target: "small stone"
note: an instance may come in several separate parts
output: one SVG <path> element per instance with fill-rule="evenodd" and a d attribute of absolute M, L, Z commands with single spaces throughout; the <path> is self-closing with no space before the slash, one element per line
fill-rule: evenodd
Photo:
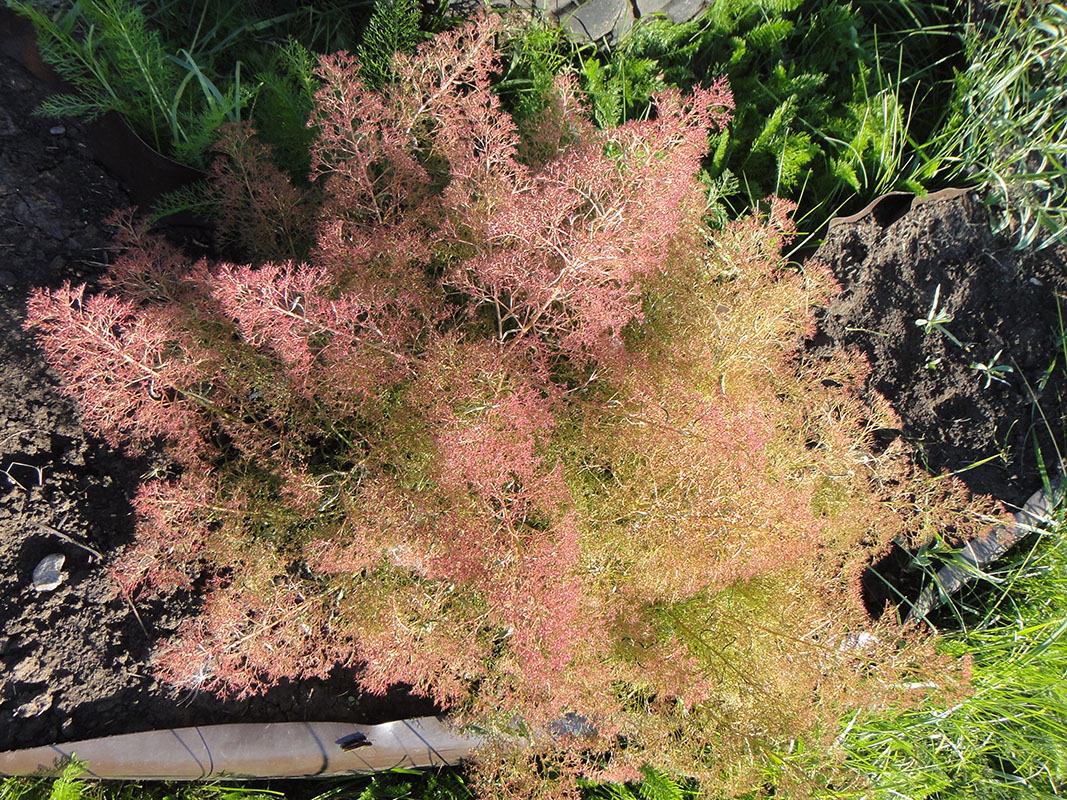
<path fill-rule="evenodd" d="M 664 13 L 674 22 L 679 24 L 695 18 L 704 7 L 704 0 L 672 0 L 660 10 Z"/>
<path fill-rule="evenodd" d="M 50 554 L 42 559 L 34 570 L 32 578 L 32 588 L 38 592 L 52 591 L 60 585 L 66 576 L 61 570 L 65 560 L 65 556 L 61 554 Z"/>
<path fill-rule="evenodd" d="M 650 14 L 661 12 L 670 2 L 670 0 L 636 0 L 638 9 L 643 17 Z"/>
<path fill-rule="evenodd" d="M 53 701 L 53 696 L 51 692 L 46 692 L 37 697 L 33 700 L 22 705 L 14 711 L 14 716 L 21 718 L 29 718 L 38 716 L 51 708 Z"/>
<path fill-rule="evenodd" d="M 559 11 L 561 25 L 577 38 L 595 42 L 605 39 L 615 43 L 631 28 L 634 19 L 631 8 L 626 0 L 588 0 L 571 11 Z"/>
<path fill-rule="evenodd" d="M 62 135 L 67 131 L 63 125 L 56 125 L 49 130 L 52 135 Z"/>

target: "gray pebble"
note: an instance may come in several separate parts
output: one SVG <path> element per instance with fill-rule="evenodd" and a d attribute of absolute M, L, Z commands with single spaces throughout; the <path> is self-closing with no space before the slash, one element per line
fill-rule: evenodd
<path fill-rule="evenodd" d="M 14 716 L 20 718 L 29 718 L 38 716 L 48 710 L 53 705 L 53 694 L 50 692 L 46 692 L 33 700 L 20 706 L 14 711 Z"/>
<path fill-rule="evenodd" d="M 50 554 L 42 559 L 34 570 L 32 578 L 32 588 L 38 592 L 52 591 L 60 585 L 66 576 L 61 570 L 66 558 L 63 554 Z"/>

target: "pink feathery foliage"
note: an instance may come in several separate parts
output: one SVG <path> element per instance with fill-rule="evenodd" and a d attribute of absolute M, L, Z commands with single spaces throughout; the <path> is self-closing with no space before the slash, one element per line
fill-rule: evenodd
<path fill-rule="evenodd" d="M 493 38 L 500 25 L 496 18 L 487 16 L 480 25 L 464 27 L 440 36 L 424 45 L 412 56 L 399 56 L 394 64 L 397 77 L 395 93 L 401 109 L 400 118 L 410 131 L 430 119 L 426 135 L 434 150 L 447 158 L 448 182 L 441 196 L 442 203 L 461 217 L 465 226 L 479 227 L 493 216 L 497 208 L 509 202 L 515 190 L 527 181 L 527 169 L 516 158 L 520 141 L 515 123 L 501 108 L 500 101 L 490 89 L 490 75 L 497 62 Z"/>
<path fill-rule="evenodd" d="M 345 635 L 351 636 L 363 665 L 359 678 L 362 688 L 373 693 L 383 693 L 400 682 L 448 707 L 461 708 L 470 698 L 473 680 L 486 675 L 486 665 L 492 661 L 492 642 L 487 634 L 483 605 L 467 591 L 443 582 L 424 582 L 415 580 L 401 583 L 402 591 L 394 592 L 386 602 L 368 602 L 359 596 L 347 598 Z M 371 583 L 368 587 L 372 595 L 376 587 Z"/>
<path fill-rule="evenodd" d="M 324 294 L 331 283 L 324 269 L 290 263 L 268 264 L 258 268 L 225 265 L 212 276 L 211 291 L 225 313 L 235 321 L 247 345 L 272 352 L 283 364 L 291 386 L 311 398 L 337 406 L 359 407 L 366 398 L 375 394 L 379 387 L 396 382 L 410 372 L 410 346 L 423 330 L 421 320 L 395 298 L 379 297 L 364 298 L 358 291 L 347 290 L 332 298 Z"/>
<path fill-rule="evenodd" d="M 606 690 L 602 674 L 599 680 L 581 661 L 600 644 L 589 632 L 597 629 L 596 611 L 588 601 L 588 586 L 579 577 L 581 564 L 580 531 L 575 514 L 557 517 L 547 535 L 532 536 L 516 554 L 514 567 L 486 593 L 507 626 L 510 648 L 509 658 L 501 666 L 501 671 L 512 679 L 501 682 L 508 696 L 495 696 L 489 691 L 486 699 L 493 703 L 507 702 L 507 707 L 531 708 L 528 722 L 533 725 L 547 725 L 574 708 L 590 708 L 590 698 Z"/>
<path fill-rule="evenodd" d="M 119 592 L 129 596 L 205 587 L 203 611 L 157 653 L 160 675 L 189 688 L 244 695 L 346 666 L 362 689 L 380 693 L 401 682 L 487 728 L 510 730 L 517 715 L 528 727 L 539 769 L 520 753 L 499 785 L 529 785 L 557 769 L 568 793 L 580 774 L 633 777 L 644 763 L 657 763 L 715 786 L 761 742 L 796 739 L 815 727 L 831 730 L 839 710 L 865 708 L 918 669 L 894 653 L 847 653 L 837 644 L 868 623 L 855 589 L 858 572 L 891 540 L 923 542 L 946 513 L 962 533 L 977 505 L 951 480 L 925 481 L 900 443 L 873 454 L 872 430 L 892 424 L 889 409 L 865 398 L 861 359 L 807 355 L 800 342 L 813 330 L 812 308 L 835 289 L 826 269 L 784 270 L 779 250 L 792 233 L 789 202 L 769 198 L 766 211 L 728 225 L 708 252 L 698 171 L 710 131 L 727 123 L 733 100 L 722 81 L 689 94 L 661 92 L 648 119 L 598 131 L 582 111 L 574 78 L 560 78 L 541 118 L 519 129 L 490 89 L 499 22 L 485 14 L 396 60 L 394 81 L 375 93 L 360 80 L 357 60 L 343 52 L 322 58 L 313 120 L 312 195 L 291 189 L 246 130 L 230 130 L 215 177 L 232 216 L 230 234 L 277 254 L 250 265 L 187 263 L 128 216 L 118 219 L 126 247 L 98 296 L 69 286 L 32 294 L 27 322 L 93 431 L 136 453 L 158 444 L 175 463 L 137 494 L 138 537 L 111 570 Z"/>
<path fill-rule="evenodd" d="M 492 620 L 508 632 L 513 657 L 507 669 L 532 691 L 538 685 L 544 691 L 552 676 L 574 660 L 581 622 L 579 598 L 585 593 L 579 575 L 578 531 L 573 519 L 559 509 L 570 501 L 560 470 L 549 468 L 533 453 L 530 437 L 522 432 L 523 420 L 514 425 L 493 414 L 483 423 L 452 428 L 438 439 L 443 454 L 438 478 L 448 500 L 448 511 L 440 515 L 429 535 L 438 537 L 440 529 L 450 531 L 446 542 L 426 561 L 426 576 L 441 580 L 461 582 L 477 590 L 489 605 Z M 497 412 L 510 406 L 519 416 L 530 413 L 516 403 L 501 403 Z"/>
<path fill-rule="evenodd" d="M 716 241 L 716 252 L 722 264 L 728 264 L 731 272 L 748 272 L 761 275 L 766 269 L 768 263 L 775 263 L 784 244 L 793 238 L 796 229 L 790 215 L 796 209 L 796 204 L 788 200 L 772 196 L 763 201 L 761 210 L 729 223 Z"/>
<path fill-rule="evenodd" d="M 413 285 L 409 262 L 427 259 L 432 242 L 470 252 L 448 273 L 448 281 L 494 315 L 499 340 L 591 361 L 620 347 L 622 328 L 639 319 L 643 278 L 666 265 L 668 242 L 699 214 L 699 187 L 695 177 L 710 127 L 723 127 L 733 100 L 722 81 L 683 99 L 676 91 L 657 96 L 656 117 L 602 133 L 579 117 L 573 82 L 560 81 L 561 99 L 551 106 L 542 126 L 555 140 L 536 172 L 520 160 L 520 133 L 489 87 L 496 23 L 488 17 L 424 44 L 415 55 L 397 57 L 397 81 L 380 95 L 365 92 L 353 62 L 337 56 L 323 62 L 324 87 L 315 121 L 324 130 L 315 149 L 315 170 L 329 177 L 325 191 L 330 221 L 320 232 L 319 256 L 337 272 L 357 276 L 369 269 L 376 285 Z M 443 190 L 430 191 L 443 178 Z"/>
<path fill-rule="evenodd" d="M 415 56 L 398 55 L 393 68 L 398 78 L 379 93 L 369 91 L 358 76 L 358 61 L 343 52 L 323 58 L 319 69 L 324 85 L 318 94 L 312 122 L 321 131 L 312 148 L 312 174 L 324 179 L 324 206 L 315 255 L 315 261 L 368 299 L 389 296 L 400 309 L 436 321 L 447 315 L 425 271 L 442 224 L 442 185 L 445 197 L 476 179 L 485 165 L 502 163 L 505 169 L 518 168 L 509 157 L 517 142 L 512 124 L 488 89 L 488 74 L 494 59 L 493 40 L 496 24 L 486 16 L 479 24 L 459 28 L 423 45 Z"/>
<path fill-rule="evenodd" d="M 479 403 L 439 421 L 437 442 L 441 452 L 439 482 L 446 491 L 472 492 L 492 503 L 503 502 L 505 496 L 518 503 L 517 507 L 499 509 L 503 519 L 513 522 L 524 516 L 524 508 L 530 504 L 546 507 L 554 492 L 544 490 L 540 485 L 544 480 L 542 459 L 537 451 L 538 441 L 548 437 L 555 425 L 550 406 L 530 386 L 505 389 L 491 398 L 470 398 Z"/>
<path fill-rule="evenodd" d="M 637 551 L 630 590 L 650 600 L 673 602 L 779 571 L 782 564 L 799 559 L 819 540 L 825 521 L 814 518 L 805 486 L 782 485 L 767 452 L 775 432 L 776 418 L 774 401 L 749 398 L 739 402 L 704 395 L 683 379 L 654 373 L 636 375 L 622 414 L 625 421 L 612 444 L 612 459 L 630 458 L 640 452 L 630 471 L 628 505 L 644 511 L 626 528 L 633 541 L 648 543 Z M 656 532 L 668 526 L 672 532 L 670 542 L 657 541 Z M 656 501 L 667 494 L 685 499 L 669 504 Z"/>
<path fill-rule="evenodd" d="M 202 570 L 208 529 L 218 514 L 217 488 L 209 477 L 193 473 L 185 475 L 178 481 L 155 481 L 141 486 L 133 504 L 138 517 L 138 534 L 136 540 L 108 570 L 113 583 L 123 596 L 132 597 L 149 594 L 167 595 L 177 589 L 190 589 Z M 233 505 L 225 510 L 230 514 L 242 514 L 241 506 Z M 178 529 L 186 534 L 180 537 L 173 535 Z"/>
<path fill-rule="evenodd" d="M 106 222 L 115 229 L 115 244 L 120 253 L 101 280 L 104 288 L 112 291 L 133 303 L 176 301 L 183 293 L 185 279 L 201 267 L 189 268 L 188 260 L 182 252 L 161 237 L 152 235 L 147 221 L 137 216 L 134 209 L 126 209 L 113 214 Z"/>
<path fill-rule="evenodd" d="M 208 594 L 200 615 L 183 623 L 177 639 L 161 648 L 154 657 L 155 668 L 162 678 L 177 685 L 241 697 L 261 693 L 284 679 L 325 678 L 334 666 L 351 658 L 351 643 L 329 630 L 330 596 L 312 594 L 307 588 L 283 575 L 284 570 L 271 553 L 259 548 L 233 559 L 238 579 L 231 581 L 217 580 Z"/>
<path fill-rule="evenodd" d="M 270 148 L 255 138 L 255 131 L 248 123 L 230 123 L 222 128 L 222 135 L 214 148 L 217 155 L 211 166 L 211 186 L 220 212 L 217 218 L 217 238 L 223 247 L 239 256 L 259 261 L 270 259 L 303 257 L 310 246 L 316 207 L 314 192 L 294 185 L 281 170 L 272 163 Z"/>
<path fill-rule="evenodd" d="M 614 131 L 600 132 L 586 127 L 585 138 L 572 140 L 560 155 L 528 178 L 520 172 L 495 176 L 487 169 L 482 172 L 491 183 L 477 196 L 504 196 L 508 201 L 495 204 L 482 225 L 472 225 L 467 205 L 450 205 L 452 238 L 474 249 L 474 254 L 456 267 L 449 279 L 476 302 L 493 309 L 499 340 L 532 341 L 575 359 L 596 360 L 621 347 L 621 331 L 629 322 L 640 322 L 643 279 L 666 266 L 669 242 L 700 214 L 696 173 L 710 127 L 723 125 L 733 100 L 721 82 L 684 100 L 677 93 L 667 92 L 656 98 L 657 114 L 653 121 L 632 122 Z"/>
<path fill-rule="evenodd" d="M 213 370 L 214 354 L 183 334 L 180 314 L 170 307 L 149 313 L 132 302 L 105 294 L 86 297 L 85 286 L 73 287 L 68 283 L 55 290 L 35 290 L 29 301 L 26 328 L 33 329 L 48 360 L 63 377 L 62 391 L 80 401 L 85 426 L 114 445 L 138 454 L 157 439 L 166 441 L 179 461 L 191 464 L 211 455 L 205 438 L 206 412 L 213 404 L 196 389 Z"/>
<path fill-rule="evenodd" d="M 429 255 L 419 236 L 437 217 L 438 200 L 431 188 L 431 177 L 416 156 L 417 134 L 413 120 L 401 119 L 402 112 L 390 96 L 368 91 L 358 75 L 359 62 L 347 52 L 322 57 L 318 74 L 324 85 L 318 92 L 311 122 L 320 130 L 312 149 L 312 176 L 328 177 L 323 215 L 336 229 L 334 235 L 349 258 L 358 262 L 398 248 L 410 252 L 413 258 Z"/>

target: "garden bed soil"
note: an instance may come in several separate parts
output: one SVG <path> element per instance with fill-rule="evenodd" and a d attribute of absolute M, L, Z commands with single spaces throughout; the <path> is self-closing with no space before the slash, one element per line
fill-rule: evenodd
<path fill-rule="evenodd" d="M 265 695 L 238 702 L 176 690 L 153 679 L 149 659 L 153 647 L 197 607 L 196 598 L 179 595 L 134 605 L 114 596 L 105 571 L 107 560 L 132 537 L 134 524 L 130 501 L 148 464 L 128 458 L 85 433 L 73 403 L 62 394 L 23 323 L 30 288 L 97 280 L 109 259 L 111 242 L 105 220 L 114 210 L 132 205 L 126 190 L 93 159 L 84 123 L 39 118 L 31 113 L 46 93 L 41 83 L 13 58 L 0 54 L 0 669 L 0 750 L 166 727 L 229 722 L 328 720 L 370 723 L 435 713 L 433 705 L 399 691 L 387 697 L 364 696 L 354 690 L 353 670 L 337 670 L 330 680 L 279 686 Z M 35 566 L 48 554 L 65 555 L 63 583 L 55 591 L 37 592 L 30 585 Z"/>
<path fill-rule="evenodd" d="M 263 696 L 236 702 L 168 687 L 151 676 L 150 651 L 196 608 L 197 598 L 180 594 L 135 605 L 113 595 L 105 570 L 108 559 L 134 535 L 130 500 L 148 464 L 125 457 L 84 432 L 73 403 L 63 396 L 22 322 L 30 288 L 96 280 L 109 258 L 110 239 L 102 219 L 130 202 L 123 188 L 91 157 L 83 124 L 31 116 L 44 91 L 16 60 L 0 55 L 0 471 L 0 750 L 166 727 L 241 721 L 337 720 L 369 723 L 434 712 L 431 705 L 400 692 L 383 699 L 355 693 L 352 669 L 338 669 L 330 679 L 278 686 Z M 1058 409 L 1055 381 L 1039 388 L 1059 346 L 1057 312 L 1053 291 L 1063 277 L 1063 251 L 1019 252 L 989 233 L 985 211 L 974 199 L 964 195 L 904 209 L 898 200 L 855 223 L 835 226 L 816 257 L 831 265 L 845 289 L 823 314 L 815 350 L 839 343 L 866 352 L 872 364 L 870 387 L 888 397 L 901 415 L 900 430 L 881 432 L 912 441 L 931 471 L 959 470 L 993 455 L 993 460 L 961 474 L 973 489 L 1018 504 L 1041 483 L 1030 439 L 1041 428 L 1030 389 Z M 946 326 L 969 350 L 918 329 L 913 320 L 926 314 L 938 284 L 943 308 L 955 316 Z M 30 585 L 35 566 L 48 554 L 65 555 L 63 583 L 54 591 L 36 592 Z M 998 353 L 1015 371 L 988 385 L 971 364 Z"/>

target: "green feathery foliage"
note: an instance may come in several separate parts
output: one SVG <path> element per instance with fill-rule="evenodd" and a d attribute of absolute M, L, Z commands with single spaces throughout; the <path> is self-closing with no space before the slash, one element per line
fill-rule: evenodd
<path fill-rule="evenodd" d="M 221 125 L 251 119 L 261 140 L 272 146 L 277 165 L 298 181 L 306 182 L 312 133 L 307 127 L 317 83 L 314 78 L 317 53 L 356 48 L 365 62 L 365 80 L 378 87 L 388 78 L 390 61 L 395 52 L 408 52 L 442 21 L 435 14 L 424 16 L 417 0 L 391 0 L 377 4 L 369 18 L 349 4 L 321 0 L 293 9 L 287 4 L 238 4 L 209 0 L 190 5 L 159 0 L 142 4 L 127 0 L 82 0 L 61 12 L 32 0 L 7 0 L 9 5 L 34 23 L 44 58 L 78 90 L 73 94 L 52 95 L 38 110 L 50 116 L 96 116 L 111 109 L 122 114 L 145 140 L 162 153 L 199 168 L 206 168 Z M 157 217 L 174 203 L 166 200 Z M 364 22 L 366 41 L 359 45 Z"/>
<path fill-rule="evenodd" d="M 583 784 L 583 799 L 588 800 L 695 800 L 700 796 L 699 787 L 692 781 L 679 780 L 647 764 L 640 771 L 642 778 L 639 782 L 623 784 Z"/>
<path fill-rule="evenodd" d="M 392 78 L 392 58 L 397 53 L 411 52 L 426 37 L 420 27 L 421 11 L 419 0 L 378 0 L 363 33 L 363 38 L 357 52 L 361 62 L 361 76 L 373 89 L 379 89 Z"/>
<path fill-rule="evenodd" d="M 771 192 L 796 200 L 815 228 L 856 194 L 865 199 L 897 187 L 921 191 L 935 170 L 917 156 L 911 139 L 924 140 L 940 123 L 952 67 L 962 53 L 949 8 L 936 4 L 892 3 L 876 0 L 844 4 L 829 0 L 717 0 L 696 20 L 676 25 L 663 16 L 645 16 L 610 53 L 546 35 L 536 26 L 512 39 L 512 59 L 501 82 L 501 93 L 512 110 L 522 116 L 522 96 L 545 84 L 564 61 L 577 72 L 599 125 L 610 126 L 646 115 L 651 93 L 665 86 L 689 87 L 726 75 L 739 102 L 735 119 L 726 130 L 715 135 L 704 168 L 717 197 L 735 215 Z"/>
<path fill-rule="evenodd" d="M 83 115 L 92 118 L 112 109 L 122 114 L 145 140 L 162 152 L 197 166 L 204 166 L 204 153 L 214 138 L 216 129 L 226 121 L 238 121 L 255 92 L 246 84 L 242 87 L 240 61 L 234 65 L 231 78 L 221 81 L 204 70 L 191 50 L 181 48 L 175 55 L 166 51 L 160 32 L 148 24 L 142 7 L 127 0 L 84 0 L 68 10 L 53 15 L 28 0 L 8 0 L 11 7 L 34 22 L 43 57 L 76 88 L 77 94 L 53 95 L 40 106 L 39 113 L 55 116 Z"/>
<path fill-rule="evenodd" d="M 258 73 L 260 84 L 252 114 L 258 138 L 271 146 L 276 165 L 283 169 L 297 182 L 306 185 L 310 168 L 310 147 L 315 133 L 308 125 L 318 84 L 315 74 L 318 59 L 309 49 L 296 39 L 290 38 L 285 44 L 275 49 L 270 62 L 265 69 Z"/>

